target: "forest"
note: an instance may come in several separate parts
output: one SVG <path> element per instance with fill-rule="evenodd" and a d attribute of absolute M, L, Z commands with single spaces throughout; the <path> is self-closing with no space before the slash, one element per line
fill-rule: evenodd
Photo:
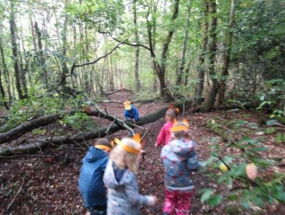
<path fill-rule="evenodd" d="M 109 141 L 139 132 L 144 140 L 144 153 L 140 161 L 137 175 L 140 193 L 157 195 L 158 201 L 154 207 L 142 206 L 142 214 L 151 215 L 161 214 L 164 196 L 163 167 L 160 157 L 161 147 L 155 147 L 158 134 L 165 122 L 165 114 L 170 107 L 178 109 L 178 120 L 188 120 L 191 139 L 197 143 L 197 154 L 204 165 L 202 169 L 192 174 L 196 189 L 190 214 L 241 215 L 285 214 L 285 13 L 285 0 L 0 0 L 0 201 L 0 214 L 82 214 L 86 213 L 78 187 L 78 180 L 82 158 L 96 139 L 106 137 Z M 130 101 L 139 111 L 140 117 L 136 122 L 124 120 L 124 101 Z"/>

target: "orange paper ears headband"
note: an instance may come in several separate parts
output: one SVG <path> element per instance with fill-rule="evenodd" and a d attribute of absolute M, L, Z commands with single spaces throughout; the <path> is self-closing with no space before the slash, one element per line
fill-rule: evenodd
<path fill-rule="evenodd" d="M 184 122 L 176 122 L 170 130 L 172 132 L 187 131 L 189 130 L 189 125 L 187 121 L 185 120 L 182 121 Z"/>
<path fill-rule="evenodd" d="M 111 147 L 109 147 L 105 145 L 95 145 L 96 148 L 103 150 L 111 151 Z"/>
<path fill-rule="evenodd" d="M 137 149 L 132 147 L 125 144 L 121 141 L 119 139 L 115 138 L 114 140 L 116 144 L 117 144 L 123 149 L 127 152 L 134 154 L 139 154 L 140 152 L 141 151 Z"/>

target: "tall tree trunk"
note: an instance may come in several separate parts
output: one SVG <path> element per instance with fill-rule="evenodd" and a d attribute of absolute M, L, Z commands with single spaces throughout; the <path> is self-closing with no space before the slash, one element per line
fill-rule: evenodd
<path fill-rule="evenodd" d="M 14 8 L 13 1 L 10 1 L 11 5 L 10 6 L 10 15 L 9 19 L 11 38 L 11 43 L 13 58 L 14 64 L 14 68 L 16 83 L 16 87 L 18 95 L 20 99 L 24 99 L 25 97 L 25 95 L 23 93 L 21 83 L 21 74 L 19 73 L 24 72 L 20 70 L 19 60 L 17 43 L 16 34 L 16 26 L 14 14 Z"/>
<path fill-rule="evenodd" d="M 151 43 L 153 52 L 157 51 L 156 50 L 156 36 L 157 24 L 157 14 L 156 16 L 159 0 L 155 1 L 153 1 L 152 8 L 152 21 L 151 19 L 152 24 L 150 26 L 149 24 L 151 23 L 147 22 L 148 26 L 146 27 L 150 28 L 150 33 L 152 30 L 152 34 L 149 35 L 151 39 L 151 42 L 149 39 L 149 43 Z M 152 86 L 153 92 L 155 92 L 157 91 L 157 74 L 156 69 L 153 62 L 152 66 L 153 72 L 153 88 Z M 149 34 L 149 31 L 148 32 Z"/>
<path fill-rule="evenodd" d="M 191 61 L 189 61 L 187 67 L 185 71 L 185 76 L 184 85 L 187 86 L 188 85 L 188 81 L 190 73 Z"/>
<path fill-rule="evenodd" d="M 180 67 L 178 71 L 176 82 L 176 85 L 180 85 L 182 82 L 182 78 L 184 74 L 185 64 L 185 62 L 187 47 L 189 39 L 189 35 L 190 21 L 190 17 L 192 4 L 192 0 L 189 0 L 187 7 L 187 18 L 185 28 L 185 33 L 184 37 L 183 44 L 182 54 Z"/>
<path fill-rule="evenodd" d="M 203 28 L 202 32 L 203 36 L 202 45 L 202 49 L 201 53 L 199 57 L 198 66 L 199 64 L 198 73 L 198 81 L 195 90 L 195 97 L 198 98 L 202 97 L 204 87 L 205 71 L 205 64 L 204 66 L 206 56 L 208 41 L 208 23 L 207 16 L 209 12 L 209 6 L 207 2 L 204 2 L 204 11 L 203 9 L 204 19 L 202 24 L 203 26 Z"/>
<path fill-rule="evenodd" d="M 42 39 L 41 32 L 38 26 L 38 24 L 39 23 L 35 22 L 35 30 L 36 30 L 38 46 L 39 50 L 39 54 L 40 64 L 43 71 L 44 82 L 43 80 L 43 82 L 47 90 L 48 86 L 48 75 L 46 67 L 46 63 L 44 58 L 44 54 L 42 44 Z"/>
<path fill-rule="evenodd" d="M 233 29 L 232 31 L 234 20 L 235 4 L 235 0 L 231 0 L 231 3 L 229 13 L 229 20 L 228 27 L 226 31 L 226 33 L 225 40 L 226 38 L 225 46 L 225 50 L 223 54 L 223 61 L 224 61 L 221 74 L 221 77 L 219 89 L 217 103 L 219 106 L 223 104 L 224 103 L 224 99 L 226 88 L 226 83 L 229 73 L 230 56 L 231 52 L 232 45 Z"/>
<path fill-rule="evenodd" d="M 36 51 L 37 53 L 37 51 L 36 36 L 34 35 L 36 35 L 35 32 L 33 20 L 31 14 L 29 14 L 30 28 L 31 28 L 32 40 L 35 53 Z"/>
<path fill-rule="evenodd" d="M 1 100 L 2 100 L 4 105 L 7 110 L 9 109 L 9 106 L 6 100 L 5 92 L 4 89 L 2 79 L 2 72 L 0 68 L 0 90 Z"/>
<path fill-rule="evenodd" d="M 168 88 L 167 87 L 165 80 L 166 64 L 167 66 L 168 52 L 169 46 L 171 42 L 172 38 L 174 34 L 174 28 L 171 28 L 168 32 L 166 39 L 163 45 L 161 56 L 160 65 L 160 71 L 159 69 L 157 73 L 160 83 L 160 92 L 161 96 L 167 100 L 171 100 L 173 98 Z M 179 11 L 179 1 L 181 0 L 175 0 L 173 14 L 171 20 L 173 24 L 176 19 L 177 19 Z"/>
<path fill-rule="evenodd" d="M 136 87 L 136 91 L 139 91 L 141 86 L 140 85 L 139 68 L 140 52 L 140 48 L 138 47 L 136 47 L 135 58 L 135 75 Z M 136 2 L 137 4 L 137 0 L 134 0 L 133 3 L 133 13 L 134 17 L 135 33 L 135 38 L 136 44 L 139 44 L 139 38 L 137 22 L 137 7 Z"/>
<path fill-rule="evenodd" d="M 7 88 L 8 96 L 8 104 L 7 104 L 9 107 L 12 102 L 12 98 L 11 87 L 12 83 L 11 82 L 9 73 L 5 58 L 2 39 L 0 36 L 0 49 L 1 59 L 4 75 L 5 80 Z M 2 24 L 0 24 L 0 35 L 2 35 Z"/>
<path fill-rule="evenodd" d="M 206 100 L 201 108 L 202 111 L 209 111 L 214 105 L 218 91 L 219 85 L 216 75 L 215 70 L 215 60 L 217 47 L 216 42 L 216 29 L 217 25 L 216 8 L 216 0 L 206 0 L 208 4 L 209 8 L 209 14 L 210 18 L 209 29 L 208 49 L 209 57 L 209 68 L 208 66 L 209 75 L 212 81 L 212 85 L 207 97 Z"/>
<path fill-rule="evenodd" d="M 21 85 L 24 92 L 24 95 L 28 95 L 27 85 L 26 74 L 28 74 L 29 66 L 29 59 L 27 58 L 25 46 L 23 34 L 22 28 L 20 28 L 20 34 L 19 36 L 21 40 L 20 45 L 22 45 L 23 55 L 21 52 L 21 48 L 19 48 L 18 53 L 18 54 L 20 57 L 20 65 L 21 71 L 22 71 L 20 75 Z"/>
<path fill-rule="evenodd" d="M 66 61 L 67 57 L 67 30 L 68 18 L 66 14 L 64 17 L 64 21 L 62 35 L 62 58 L 63 56 L 62 63 L 62 68 L 61 79 L 62 87 L 65 88 L 67 83 L 66 80 L 68 72 L 68 69 Z M 66 0 L 64 1 L 65 5 L 65 9 L 67 6 L 68 0 Z"/>

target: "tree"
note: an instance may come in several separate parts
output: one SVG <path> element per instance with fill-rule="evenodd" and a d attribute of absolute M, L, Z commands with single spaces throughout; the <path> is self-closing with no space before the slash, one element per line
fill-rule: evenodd
<path fill-rule="evenodd" d="M 217 17 L 216 14 L 216 0 L 206 0 L 209 8 L 209 12 L 208 14 L 210 18 L 209 25 L 208 49 L 209 61 L 208 72 L 209 70 L 209 75 L 212 81 L 212 84 L 210 90 L 208 94 L 205 102 L 201 108 L 201 110 L 205 111 L 209 111 L 214 105 L 218 91 L 219 85 L 216 72 L 215 69 L 215 60 L 217 47 L 216 40 Z"/>
<path fill-rule="evenodd" d="M 139 70 L 140 52 L 140 47 L 136 47 L 135 56 L 135 74 L 136 86 L 136 90 L 139 91 L 141 86 L 140 85 Z M 133 3 L 133 13 L 134 17 L 135 33 L 135 40 L 136 44 L 138 44 L 140 43 L 139 38 L 138 28 L 137 19 L 137 0 L 134 0 Z"/>
<path fill-rule="evenodd" d="M 231 3 L 229 13 L 229 20 L 226 32 L 225 39 L 225 50 L 223 54 L 223 65 L 221 75 L 221 79 L 219 85 L 219 89 L 217 103 L 218 106 L 223 104 L 224 103 L 224 99 L 226 88 L 226 83 L 229 73 L 230 57 L 232 46 L 233 28 L 234 20 L 235 4 L 235 0 L 231 0 Z"/>
<path fill-rule="evenodd" d="M 22 72 L 20 66 L 19 62 L 20 56 L 19 58 L 17 43 L 16 32 L 15 13 L 14 9 L 14 5 L 13 1 L 10 1 L 10 16 L 9 20 L 11 37 L 11 43 L 13 58 L 14 64 L 14 68 L 16 83 L 16 88 L 20 99 L 24 99 L 27 95 L 24 94 L 21 83 L 21 79 L 23 71 Z"/>
<path fill-rule="evenodd" d="M 204 87 L 205 69 L 205 59 L 207 55 L 208 35 L 208 21 L 207 16 L 209 12 L 209 6 L 207 1 L 203 1 L 203 12 L 204 18 L 202 21 L 202 38 L 203 36 L 202 43 L 202 48 L 201 52 L 199 56 L 198 65 L 198 81 L 196 85 L 195 92 L 195 97 L 199 98 L 203 96 L 202 95 Z"/>

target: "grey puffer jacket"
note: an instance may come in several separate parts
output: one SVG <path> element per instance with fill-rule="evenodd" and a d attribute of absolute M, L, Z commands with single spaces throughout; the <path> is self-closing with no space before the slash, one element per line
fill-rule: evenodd
<path fill-rule="evenodd" d="M 148 196 L 141 195 L 138 191 L 138 185 L 137 180 L 135 174 L 131 171 L 127 169 L 119 169 L 113 161 L 109 161 L 107 165 L 103 179 L 105 185 L 108 189 L 108 193 L 107 214 L 110 215 L 140 215 L 140 208 L 142 204 L 149 205 L 150 201 Z"/>
<path fill-rule="evenodd" d="M 164 173 L 165 185 L 167 189 L 173 191 L 177 190 L 182 191 L 191 191 L 194 187 L 191 177 L 191 172 L 199 169 L 200 165 L 197 154 L 195 151 L 195 147 L 196 143 L 192 141 L 180 140 L 181 139 L 176 139 L 171 141 L 168 145 L 164 146 L 161 153 L 161 157 L 163 162 L 164 169 Z"/>

